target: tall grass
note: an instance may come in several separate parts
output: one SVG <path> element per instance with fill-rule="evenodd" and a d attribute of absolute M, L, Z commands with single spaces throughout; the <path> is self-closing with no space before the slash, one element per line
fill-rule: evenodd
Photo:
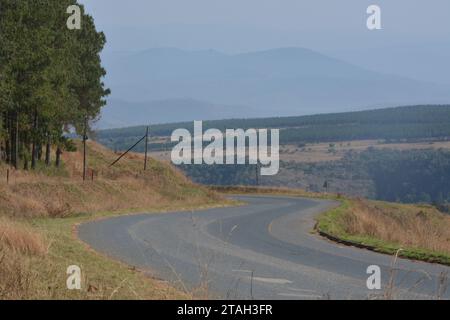
<path fill-rule="evenodd" d="M 17 223 L 4 218 L 0 218 L 0 299 L 29 299 L 33 297 L 35 293 L 34 289 L 38 276 L 33 269 L 33 258 L 41 259 L 44 258 L 48 250 L 47 244 L 41 235 L 35 232 L 30 228 L 22 224 Z"/>
<path fill-rule="evenodd" d="M 346 233 L 354 235 L 362 235 L 400 244 L 406 247 L 416 247 L 439 252 L 445 252 L 450 254 L 450 216 L 441 213 L 436 209 L 430 206 L 397 205 L 378 202 L 372 202 L 360 200 L 356 200 L 347 213 L 341 216 L 341 222 Z"/>
<path fill-rule="evenodd" d="M 4 249 L 6 248 L 17 251 L 22 254 L 34 255 L 38 255 L 42 256 L 46 254 L 47 250 L 47 245 L 42 236 L 34 231 L 29 227 L 22 224 L 17 223 L 5 218 L 0 218 L 0 248 Z"/>
<path fill-rule="evenodd" d="M 94 180 L 82 181 L 82 152 L 68 152 L 63 154 L 64 166 L 58 170 L 52 169 L 44 169 L 33 172 L 15 171 L 10 168 L 10 183 L 6 184 L 6 179 L 0 180 L 0 214 L 12 217 L 66 217 L 76 213 L 105 211 L 138 210 L 144 210 L 150 208 L 168 206 L 174 203 L 184 203 L 188 206 L 196 203 L 201 204 L 209 204 L 219 200 L 217 194 L 205 188 L 195 185 L 176 169 L 169 164 L 149 159 L 148 170 L 143 172 L 143 155 L 130 153 L 113 167 L 108 166 L 118 155 L 91 141 L 88 145 L 88 173 L 94 172 Z M 0 175 L 6 175 L 6 166 L 0 166 Z"/>
<path fill-rule="evenodd" d="M 115 166 L 110 169 L 109 165 L 118 155 L 92 141 L 88 145 L 88 172 L 95 172 L 94 180 L 82 181 L 82 152 L 67 152 L 63 154 L 63 166 L 59 168 L 50 168 L 40 163 L 37 171 L 16 171 L 0 163 L 0 299 L 163 299 L 189 297 L 165 283 L 145 277 L 139 272 L 87 249 L 85 245 L 79 242 L 73 235 L 74 225 L 93 219 L 124 212 L 177 210 L 205 206 L 217 205 L 226 202 L 214 192 L 194 184 L 169 164 L 149 159 L 148 170 L 143 172 L 143 156 L 139 154 L 131 154 L 125 157 Z M 79 265 L 83 273 L 82 290 L 69 291 L 66 287 L 66 267 L 72 264 Z M 9 184 L 6 180 L 8 169 L 10 174 Z"/>
<path fill-rule="evenodd" d="M 407 258 L 450 265 L 450 216 L 442 213 L 430 205 L 414 205 L 398 204 L 358 199 L 343 199 L 342 205 L 325 213 L 318 217 L 317 229 L 324 234 L 355 245 L 362 245 L 370 249 L 389 254 L 394 254 L 401 248 L 399 255 Z"/>

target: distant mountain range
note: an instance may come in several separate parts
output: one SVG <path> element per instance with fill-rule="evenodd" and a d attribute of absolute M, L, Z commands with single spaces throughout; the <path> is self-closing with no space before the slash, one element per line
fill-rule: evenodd
<path fill-rule="evenodd" d="M 149 124 L 169 123 L 175 121 L 191 121 L 197 119 L 204 120 L 225 119 L 234 117 L 242 112 L 247 116 L 258 116 L 257 110 L 248 107 L 224 105 L 220 105 L 192 99 L 174 99 L 156 100 L 145 102 L 132 102 L 128 101 L 112 99 L 108 101 L 108 105 L 103 111 L 102 117 L 99 123 L 99 128 L 116 128 Z"/>
<path fill-rule="evenodd" d="M 283 116 L 346 111 L 411 104 L 433 104 L 450 102 L 450 90 L 443 85 L 419 81 L 397 76 L 373 72 L 310 50 L 301 48 L 285 48 L 231 55 L 212 50 L 196 51 L 188 51 L 172 48 L 159 48 L 136 53 L 123 52 L 104 55 L 103 60 L 108 73 L 106 81 L 113 93 L 99 123 L 99 128 L 128 126 L 140 124 L 230 118 Z"/>

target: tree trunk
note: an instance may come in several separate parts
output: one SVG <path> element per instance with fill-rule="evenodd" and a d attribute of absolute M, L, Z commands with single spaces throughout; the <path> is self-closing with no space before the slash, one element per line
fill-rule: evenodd
<path fill-rule="evenodd" d="M 56 156 L 55 165 L 56 167 L 60 167 L 61 156 L 62 152 L 61 148 L 58 145 L 56 152 Z"/>
<path fill-rule="evenodd" d="M 46 166 L 49 166 L 50 164 L 51 158 L 50 160 L 51 154 L 51 149 L 50 140 L 50 136 L 47 137 L 46 149 L 45 158 L 45 162 Z"/>
<path fill-rule="evenodd" d="M 15 115 L 13 123 L 12 130 L 15 133 L 11 136 L 13 137 L 12 142 L 13 142 L 12 147 L 13 150 L 12 163 L 16 170 L 18 169 L 19 161 L 19 122 L 18 115 L 16 112 Z"/>
<path fill-rule="evenodd" d="M 10 158 L 11 151 L 10 144 L 10 140 L 11 139 L 7 138 L 5 140 L 5 149 L 6 155 L 5 162 L 9 164 L 11 159 Z"/>
<path fill-rule="evenodd" d="M 36 167 L 36 145 L 33 141 L 32 145 L 31 156 L 31 168 L 33 171 Z"/>
<path fill-rule="evenodd" d="M 29 169 L 29 159 L 30 147 L 28 143 L 22 148 L 23 166 L 24 171 Z"/>
<path fill-rule="evenodd" d="M 5 140 L 6 140 L 7 157 L 6 160 L 8 164 L 11 164 L 12 162 L 12 121 L 10 117 L 10 113 L 8 113 L 6 114 L 7 120 L 7 129 L 8 135 Z"/>
<path fill-rule="evenodd" d="M 37 154 L 37 142 L 36 144 L 37 137 L 38 117 L 37 111 L 35 107 L 34 113 L 33 128 L 33 129 L 31 157 L 31 168 L 34 170 L 36 168 Z"/>
<path fill-rule="evenodd" d="M 5 119 L 4 121 L 5 125 L 5 130 L 7 134 L 6 133 L 5 140 L 5 159 L 6 163 L 10 164 L 11 158 L 11 143 L 10 145 L 11 139 L 11 122 L 9 117 L 9 113 L 5 113 L 4 115 Z"/>
<path fill-rule="evenodd" d="M 42 161 L 42 155 L 43 153 L 42 151 L 43 147 L 42 149 L 42 144 L 39 143 L 37 146 L 37 159 L 38 161 Z"/>

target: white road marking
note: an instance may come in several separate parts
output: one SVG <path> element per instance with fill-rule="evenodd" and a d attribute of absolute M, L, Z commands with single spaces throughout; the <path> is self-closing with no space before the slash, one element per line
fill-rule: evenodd
<path fill-rule="evenodd" d="M 238 227 L 238 225 L 234 225 L 230 231 L 229 235 L 230 234 L 231 235 Z"/>
<path fill-rule="evenodd" d="M 256 277 L 252 277 L 254 278 L 249 277 L 249 279 L 252 279 L 253 281 L 264 282 L 262 283 L 279 284 L 291 284 L 292 282 L 292 281 L 285 279 L 270 278 Z"/>
<path fill-rule="evenodd" d="M 276 294 L 279 296 L 289 297 L 306 298 L 311 298 L 318 299 L 323 297 L 320 295 L 314 295 L 304 294 L 286 293 L 280 293 Z"/>
<path fill-rule="evenodd" d="M 317 291 L 313 290 L 304 289 L 289 287 L 287 289 L 292 291 L 301 292 L 306 292 L 313 293 L 317 294 Z"/>
<path fill-rule="evenodd" d="M 285 285 L 286 284 L 290 284 L 293 282 L 292 281 L 285 279 L 274 278 L 258 277 L 252 277 L 248 276 L 246 277 L 248 280 L 266 283 L 275 284 Z M 238 269 L 234 269 L 231 271 L 235 272 L 250 273 L 254 272 L 252 270 Z"/>

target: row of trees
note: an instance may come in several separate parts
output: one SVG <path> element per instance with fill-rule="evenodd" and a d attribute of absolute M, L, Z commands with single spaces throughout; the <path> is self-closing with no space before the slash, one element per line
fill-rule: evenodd
<path fill-rule="evenodd" d="M 283 129 L 280 138 L 280 144 L 302 144 L 309 143 L 371 139 L 383 139 L 389 142 L 408 142 L 424 140 L 448 140 L 450 136 L 450 105 L 425 105 L 421 106 L 411 106 L 363 111 L 331 114 L 323 114 L 308 116 L 249 119 L 235 119 L 204 121 L 203 126 L 204 130 L 215 128 L 222 130 L 233 128 L 276 128 Z M 103 130 L 99 131 L 96 136 L 98 141 L 112 148 L 124 150 L 134 141 L 140 137 L 145 130 L 144 125 L 126 128 Z M 170 136 L 175 129 L 185 128 L 193 132 L 193 122 L 152 125 L 150 129 L 150 136 Z M 159 143 L 150 145 L 153 150 L 169 150 L 173 148 L 173 143 Z"/>
<path fill-rule="evenodd" d="M 84 13 L 83 7 L 74 0 L 0 0 L 0 159 L 18 168 L 23 165 L 23 169 L 35 168 L 38 160 L 42 158 L 48 166 L 51 160 L 51 147 L 56 146 L 56 165 L 59 165 L 61 153 L 69 144 L 66 134 L 72 129 L 86 138 L 90 121 L 98 117 L 101 107 L 105 105 L 104 98 L 109 92 L 101 81 L 106 72 L 102 67 L 99 55 L 105 44 L 105 37 L 103 33 L 97 32 L 92 17 Z M 70 30 L 67 26 L 67 21 L 70 17 L 66 10 L 73 5 L 78 5 L 81 10 L 81 29 Z"/>

